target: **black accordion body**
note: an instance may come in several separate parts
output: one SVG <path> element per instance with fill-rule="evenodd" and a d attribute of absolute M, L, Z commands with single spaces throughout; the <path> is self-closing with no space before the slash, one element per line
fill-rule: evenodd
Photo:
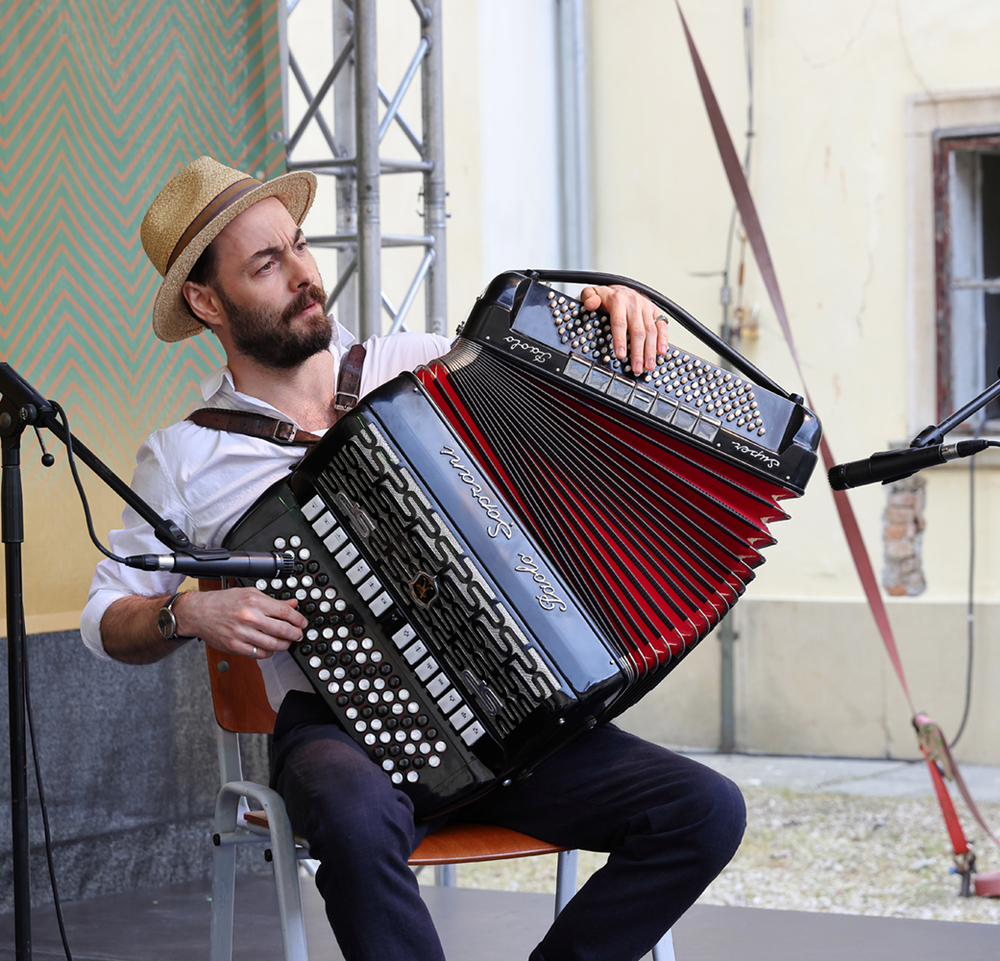
<path fill-rule="evenodd" d="M 772 539 L 766 525 L 786 517 L 777 502 L 802 493 L 816 460 L 820 429 L 815 416 L 662 295 L 632 284 L 738 367 L 736 374 L 673 347 L 653 371 L 636 378 L 612 353 L 608 320 L 540 282 L 539 278 L 606 283 L 604 276 L 561 273 L 500 275 L 480 298 L 451 352 L 428 367 L 402 375 L 371 394 L 337 424 L 287 479 L 268 489 L 224 541 L 229 549 L 294 551 L 296 574 L 256 585 L 274 596 L 297 598 L 311 625 L 291 653 L 343 726 L 427 818 L 469 802 L 505 779 L 520 776 L 569 739 L 626 709 L 656 685 L 719 621 L 740 596 Z"/>

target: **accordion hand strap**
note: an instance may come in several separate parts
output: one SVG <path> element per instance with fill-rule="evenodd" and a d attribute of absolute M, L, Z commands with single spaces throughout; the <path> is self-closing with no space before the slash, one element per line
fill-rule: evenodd
<path fill-rule="evenodd" d="M 262 438 L 283 446 L 301 446 L 312 447 L 321 439 L 318 435 L 299 429 L 292 423 L 268 416 L 244 411 L 215 408 L 201 408 L 194 411 L 186 418 L 199 426 Z M 361 373 L 366 353 L 365 346 L 356 344 L 350 348 L 342 361 L 334 404 L 335 412 L 335 422 L 358 403 Z"/>

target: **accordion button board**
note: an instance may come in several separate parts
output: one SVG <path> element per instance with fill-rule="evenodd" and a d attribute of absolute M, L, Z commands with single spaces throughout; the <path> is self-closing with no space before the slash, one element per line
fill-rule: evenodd
<path fill-rule="evenodd" d="M 269 548 L 293 555 L 296 571 L 288 577 L 256 580 L 257 589 L 282 600 L 295 599 L 308 622 L 302 641 L 292 647 L 292 656 L 343 727 L 397 786 L 403 787 L 425 806 L 439 795 L 462 798 L 469 792 L 477 793 L 495 777 L 470 749 L 487 734 L 462 696 L 362 555 L 347 529 L 317 492 L 297 509 L 289 509 L 296 499 L 285 484 L 256 506 L 233 532 L 260 527 L 249 541 L 255 545 L 265 538 Z"/>
<path fill-rule="evenodd" d="M 269 489 L 232 529 L 225 542 L 228 548 L 290 552 L 296 564 L 292 575 L 249 582 L 273 597 L 296 600 L 309 625 L 290 653 L 343 728 L 412 800 L 419 815 L 429 817 L 471 800 L 502 779 L 523 773 L 526 756 L 537 757 L 557 731 L 561 739 L 592 725 L 623 685 L 623 670 L 576 610 L 553 610 L 552 594 L 570 596 L 554 574 L 517 562 L 539 554 L 514 524 L 505 537 L 506 509 L 484 479 L 473 479 L 452 435 L 411 380 L 394 384 L 388 396 L 345 417 L 290 478 Z M 512 584 L 499 584 L 496 570 L 520 568 Z M 443 478 L 452 482 L 443 503 L 435 499 Z M 540 634 L 547 639 L 546 649 L 532 639 Z"/>
<path fill-rule="evenodd" d="M 550 290 L 547 295 L 559 340 L 570 351 L 565 370 L 566 377 L 614 398 L 638 410 L 649 413 L 712 443 L 723 426 L 750 436 L 764 437 L 767 433 L 753 386 L 734 374 L 676 348 L 657 358 L 657 367 L 630 380 L 627 375 L 633 374 L 629 359 L 620 360 L 614 355 L 608 314 L 585 310 L 580 303 Z"/>
<path fill-rule="evenodd" d="M 675 346 L 656 358 L 655 369 L 635 375 L 627 358 L 619 360 L 613 351 L 609 316 L 603 311 L 587 311 L 582 303 L 524 275 L 510 272 L 495 279 L 460 331 L 463 339 L 506 354 L 513 363 L 552 373 L 713 448 L 715 452 L 735 460 L 790 489 L 790 493 L 802 494 L 815 464 L 821 429 L 817 420 L 802 404 Z"/>
<path fill-rule="evenodd" d="M 352 733 L 396 785 L 417 785 L 427 773 L 441 771 L 447 778 L 464 769 L 464 761 L 450 764 L 458 740 L 471 748 L 485 733 L 413 628 L 401 615 L 393 613 L 393 601 L 345 531 L 317 493 L 300 510 L 321 544 L 306 545 L 309 535 L 274 536 L 271 547 L 294 556 L 296 573 L 285 578 L 259 579 L 255 587 L 282 600 L 294 597 L 309 623 L 294 655 L 308 677 L 332 699 L 346 729 Z M 346 578 L 356 597 L 342 581 Z"/>

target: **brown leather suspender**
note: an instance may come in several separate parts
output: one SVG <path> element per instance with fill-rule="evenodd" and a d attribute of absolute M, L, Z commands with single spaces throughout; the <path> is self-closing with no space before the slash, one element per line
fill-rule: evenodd
<path fill-rule="evenodd" d="M 314 446 L 321 438 L 313 433 L 296 428 L 294 424 L 264 415 L 244 411 L 215 408 L 200 408 L 188 415 L 187 419 L 200 426 L 258 437 L 283 446 Z M 342 361 L 334 404 L 335 420 L 354 407 L 358 402 L 362 369 L 366 354 L 364 345 L 355 344 L 349 350 Z"/>

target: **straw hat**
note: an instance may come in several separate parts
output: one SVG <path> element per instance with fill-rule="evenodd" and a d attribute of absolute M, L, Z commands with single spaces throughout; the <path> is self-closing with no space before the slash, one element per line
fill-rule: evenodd
<path fill-rule="evenodd" d="M 164 279 L 153 304 L 153 330 L 162 341 L 174 342 L 202 332 L 205 328 L 189 311 L 183 297 L 182 287 L 195 263 L 206 248 L 228 223 L 257 202 L 272 196 L 281 200 L 297 224 L 302 223 L 314 199 L 317 180 L 310 172 L 291 173 L 263 183 L 204 155 L 191 163 L 165 185 L 152 203 L 143 220 L 140 232 L 144 251 Z"/>

